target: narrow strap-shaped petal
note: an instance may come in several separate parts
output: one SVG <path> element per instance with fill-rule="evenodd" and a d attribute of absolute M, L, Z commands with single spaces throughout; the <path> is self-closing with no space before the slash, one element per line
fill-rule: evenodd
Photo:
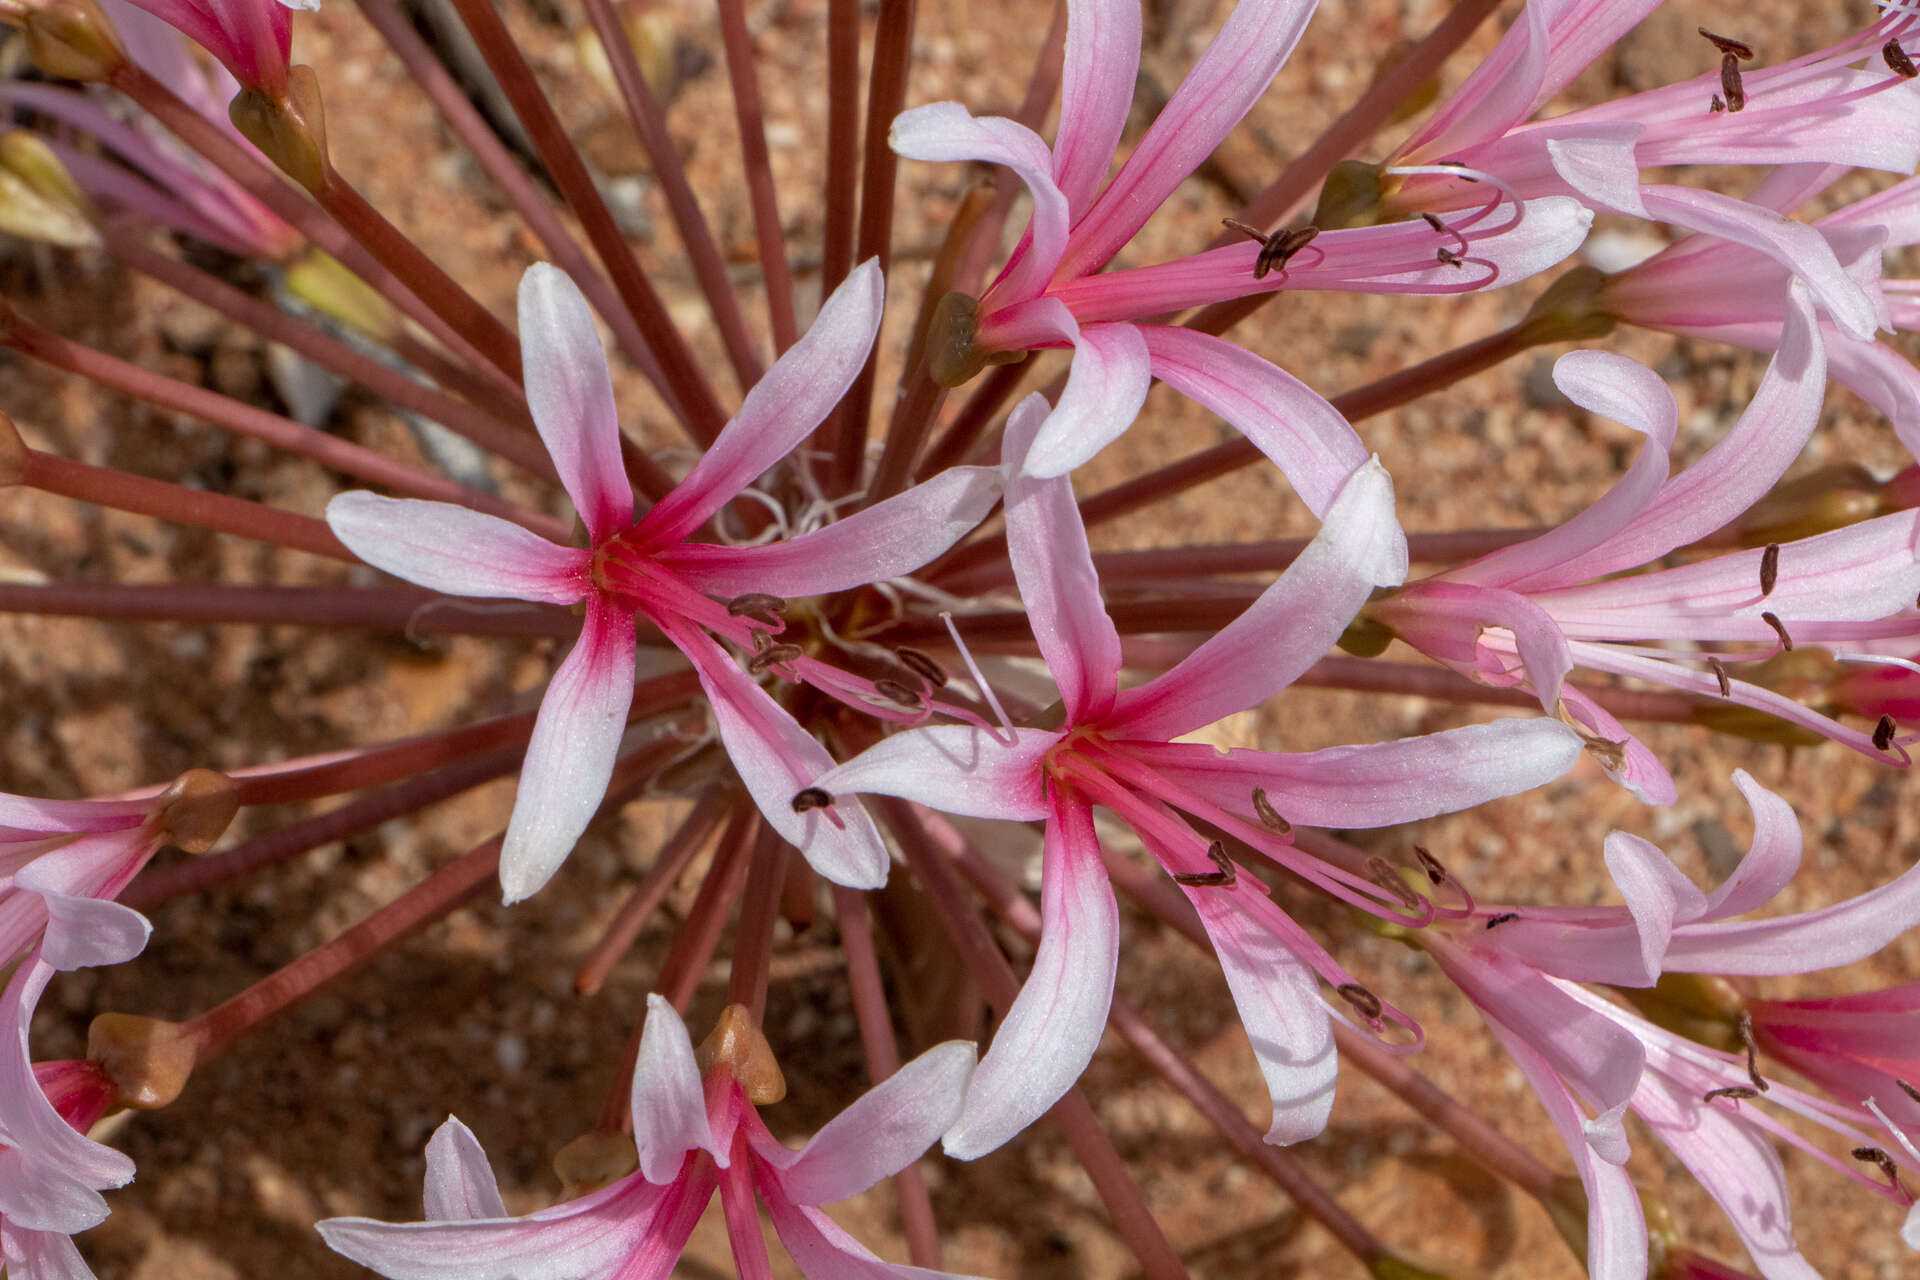
<path fill-rule="evenodd" d="M 1056 796 L 1044 843 L 1042 879 L 1042 936 L 1030 973 L 973 1076 L 960 1118 L 943 1140 L 947 1155 L 970 1160 L 998 1148 L 1039 1118 L 1074 1085 L 1091 1060 L 1106 1026 L 1117 965 L 1119 911 L 1099 851 L 1090 805 L 1076 796 Z"/>
<path fill-rule="evenodd" d="M 717 1164 L 726 1165 L 727 1153 L 716 1148 L 708 1117 L 708 1109 L 689 1033 L 672 1004 L 656 993 L 650 993 L 630 1091 L 631 1116 L 641 1175 L 654 1184 L 671 1183 L 680 1172 L 688 1152 L 699 1148 L 713 1154 Z"/>
<path fill-rule="evenodd" d="M 1106 190 L 1075 225 L 1058 273 L 1068 276 L 1090 275 L 1105 266 L 1173 192 L 1215 149 L 1264 92 L 1293 49 L 1317 6 L 1315 0 L 1241 0 Z"/>
<path fill-rule="evenodd" d="M 1106 725 L 1114 736 L 1166 741 L 1257 704 L 1288 686 L 1334 644 L 1376 586 L 1400 581 L 1406 572 L 1406 541 L 1394 516 L 1392 483 L 1376 460 L 1357 471 L 1328 510 L 1323 528 L 1299 558 L 1243 613 L 1164 675 L 1121 694 Z"/>
<path fill-rule="evenodd" d="M 660 618 L 661 627 L 694 664 L 730 760 L 769 825 L 802 853 L 814 870 L 831 882 L 858 889 L 875 889 L 886 883 L 890 857 L 870 817 L 856 800 L 843 801 L 826 810 L 794 811 L 794 796 L 834 768 L 828 751 L 761 687 L 745 674 L 707 634 L 668 618 Z"/>
<path fill-rule="evenodd" d="M 1318 1136 L 1326 1127 L 1334 1102 L 1338 1063 L 1330 1018 L 1321 1000 L 1316 972 L 1294 955 L 1274 932 L 1264 928 L 1239 905 L 1240 894 L 1202 888 L 1187 891 L 1217 955 L 1271 1098 L 1272 1114 L 1266 1142 L 1286 1146 Z"/>
<path fill-rule="evenodd" d="M 1002 445 L 1009 555 L 1037 645 L 1065 701 L 1069 724 L 1080 723 L 1104 713 L 1112 705 L 1121 661 L 1119 637 L 1104 607 L 1084 526 L 1067 477 L 1043 479 L 1025 473 L 1028 450 L 1049 414 L 1043 396 L 1028 396 L 1010 415 Z"/>
<path fill-rule="evenodd" d="M 775 1194 L 767 1194 L 763 1187 L 763 1203 L 781 1243 L 807 1280 L 972 1280 L 964 1275 L 887 1262 L 877 1257 L 833 1221 L 825 1212 L 804 1204 L 794 1204 Z"/>
<path fill-rule="evenodd" d="M 938 1045 L 915 1058 L 852 1103 L 813 1137 L 792 1164 L 777 1176 L 788 1198 L 801 1205 L 830 1204 L 854 1195 L 915 1162 L 958 1118 L 966 1088 L 975 1066 L 976 1052 L 972 1042 L 954 1041 Z"/>
<path fill-rule="evenodd" d="M 366 563 L 420 586 L 458 596 L 518 599 L 557 604 L 573 604 L 586 594 L 587 551 L 557 546 L 518 525 L 452 504 L 410 499 L 390 499 L 360 489 L 336 495 L 326 506 L 326 520 L 333 533 Z"/>
<path fill-rule="evenodd" d="M 1677 923 L 1704 914 L 1706 897 L 1672 862 L 1665 852 L 1643 838 L 1615 830 L 1606 837 L 1603 847 L 1604 862 L 1624 900 L 1632 922 L 1632 933 L 1637 943 L 1638 969 L 1627 985 L 1651 986 L 1659 979 L 1663 959 Z"/>
<path fill-rule="evenodd" d="M 1669 477 L 1669 459 L 1678 423 L 1677 402 L 1663 378 L 1637 362 L 1607 351 L 1576 351 L 1559 358 L 1554 367 L 1554 383 L 1577 406 L 1610 419 L 1647 437 L 1626 474 L 1594 504 L 1544 535 L 1495 552 L 1447 576 L 1452 580 L 1520 590 L 1573 580 L 1565 566 L 1599 547 L 1612 551 L 1611 541 L 1652 503 Z"/>
<path fill-rule="evenodd" d="M 566 272 L 538 262 L 523 275 L 518 294 L 519 324 L 528 407 L 567 492 L 596 544 L 632 523 L 633 496 L 620 453 L 620 432 L 606 357 L 590 306 Z"/>
<path fill-rule="evenodd" d="M 692 470 L 637 526 L 637 541 L 648 550 L 658 550 L 686 538 L 763 473 L 790 454 L 840 400 L 867 359 L 882 317 L 884 278 L 874 259 L 858 265 L 822 306 L 811 327 L 752 388 L 741 407 Z"/>
<path fill-rule="evenodd" d="M 1059 120 L 1053 152 L 1053 179 L 1067 200 L 1069 217 L 1077 216 L 1088 207 L 1106 176 L 1131 107 L 1141 51 L 1142 7 L 1136 0 L 1070 0 L 1063 57 Z"/>
<path fill-rule="evenodd" d="M 1748 851 L 1731 875 L 1708 896 L 1705 909 L 1695 922 L 1715 921 L 1749 913 L 1767 904 L 1787 885 L 1802 864 L 1803 840 L 1800 825 L 1792 807 L 1783 799 L 1761 785 L 1743 769 L 1736 769 L 1731 777 L 1753 812 L 1754 835 Z"/>
<path fill-rule="evenodd" d="M 1396 152 L 1396 160 L 1425 161 L 1444 159 L 1465 148 L 1497 138 L 1530 115 L 1544 85 L 1552 44 L 1549 22 L 1550 3 L 1529 3 L 1495 48 L 1437 110 L 1429 122 Z"/>
<path fill-rule="evenodd" d="M 894 734 L 817 778 L 812 784 L 832 794 L 881 794 L 901 797 L 951 814 L 1022 821 L 1042 820 L 1049 813 L 1043 783 L 1044 755 L 1062 738 L 1059 732 L 1014 728 L 1014 744 L 1004 745 L 992 731 L 971 725 L 938 725 Z"/>
<path fill-rule="evenodd" d="M 1073 357 L 1068 380 L 1058 402 L 1031 443 L 1024 466 L 1028 474 L 1042 478 L 1064 476 L 1093 457 L 1132 426 L 1143 406 L 1152 381 L 1151 362 L 1140 327 L 1129 324 L 1109 324 L 1075 329 Z M 1055 302 L 1066 322 L 1073 323 L 1065 307 Z"/>
<path fill-rule="evenodd" d="M 1131 751 L 1182 787 L 1240 816 L 1258 819 L 1250 798 L 1255 787 L 1265 791 L 1272 806 L 1290 822 L 1337 829 L 1365 829 L 1423 820 L 1531 789 L 1566 773 L 1581 757 L 1580 738 L 1559 722 L 1537 718 L 1508 719 L 1383 743 L 1335 747 L 1297 755 L 1236 748 L 1222 757 L 1209 746 L 1194 750 L 1185 744 L 1139 744 Z"/>
<path fill-rule="evenodd" d="M 901 494 L 813 532 L 759 546 L 738 548 L 681 542 L 657 557 L 703 592 L 725 599 L 758 590 L 795 598 L 830 593 L 906 575 L 932 560 L 977 526 L 1000 498 L 1000 471 L 989 467 L 954 467 Z"/>
<path fill-rule="evenodd" d="M 634 688 L 635 634 L 633 615 L 597 593 L 590 595 L 580 639 L 553 676 L 542 701 L 521 770 L 518 792 L 502 847 L 499 875 L 506 903 L 512 904 L 538 891 L 565 860 L 603 800 L 625 728 Z"/>
<path fill-rule="evenodd" d="M 1875 889 L 1823 909 L 1760 921 L 1705 924 L 1679 931 L 1667 951 L 1665 966 L 1668 971 L 1760 976 L 1803 974 L 1853 963 L 1875 954 L 1913 927 L 1920 914 L 1920 866 Z"/>
<path fill-rule="evenodd" d="M 1246 436 L 1284 474 L 1310 510 L 1322 517 L 1348 479 L 1367 461 L 1368 452 L 1351 425 L 1325 398 L 1274 364 L 1225 340 L 1184 328 L 1156 325 L 1140 327 L 1150 354 L 1153 375 L 1220 416 Z"/>
<path fill-rule="evenodd" d="M 1830 377 L 1885 413 L 1908 452 L 1920 457 L 1920 373 L 1905 356 L 1880 342 L 1856 342 L 1823 325 L 1823 339 Z M 1750 345 L 1729 337 L 1740 345 Z"/>
<path fill-rule="evenodd" d="M 425 1151 L 426 1171 L 423 1196 L 426 1218 L 430 1221 L 460 1221 L 508 1217 L 508 1212 L 501 1196 L 496 1176 L 476 1135 L 456 1117 L 449 1116 L 431 1137 Z"/>

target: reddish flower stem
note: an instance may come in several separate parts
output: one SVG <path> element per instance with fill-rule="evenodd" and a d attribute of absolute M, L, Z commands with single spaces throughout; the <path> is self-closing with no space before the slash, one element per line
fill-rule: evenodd
<path fill-rule="evenodd" d="M 462 20 L 526 130 L 557 188 L 571 207 L 658 362 L 664 385 L 682 410 L 682 420 L 695 442 L 703 446 L 712 443 L 727 418 L 694 355 L 632 252 L 580 156 L 492 0 L 452 0 Z"/>
<path fill-rule="evenodd" d="M 904 108 L 917 0 L 880 0 L 869 82 L 857 249 L 858 260 L 877 258 L 883 276 L 891 273 L 891 242 L 897 159 L 887 142 L 892 120 Z M 870 352 L 862 370 L 835 411 L 833 443 L 830 447 L 834 469 L 830 491 L 849 492 L 859 486 L 864 464 L 878 352 Z"/>
<path fill-rule="evenodd" d="M 877 1085 L 897 1072 L 901 1065 L 864 894 L 835 884 L 830 888 L 843 951 L 851 999 L 855 1010 L 870 1080 Z M 918 1164 L 910 1164 L 894 1175 L 893 1182 L 911 1263 L 921 1268 L 940 1269 L 942 1251 L 927 1185 Z"/>
<path fill-rule="evenodd" d="M 318 206 L 284 180 L 265 160 L 215 125 L 133 61 L 127 59 L 107 82 L 139 105 L 188 146 L 317 246 L 344 264 L 401 313 L 418 322 L 457 355 L 470 360 L 517 396 L 518 384 L 492 368 L 451 323 L 439 315 Z"/>
<path fill-rule="evenodd" d="M 763 107 L 742 0 L 720 0 L 718 12 L 741 146 L 748 196 L 752 210 L 770 321 L 776 352 L 785 352 L 798 338 L 791 277 L 765 133 Z"/>
<path fill-rule="evenodd" d="M 949 855 L 937 845 L 921 813 L 902 801 L 881 796 L 874 805 L 894 834 L 949 939 L 995 1012 L 1004 1018 L 1019 990 L 1018 979 L 986 929 L 949 861 Z M 1116 1228 L 1150 1280 L 1170 1280 L 1187 1274 L 1183 1263 L 1162 1232 L 1079 1087 L 1075 1085 L 1046 1115 L 1060 1128 L 1108 1210 Z"/>
<path fill-rule="evenodd" d="M 284 825 L 221 852 L 161 867 L 149 867 L 117 899 L 136 910 L 147 911 L 186 894 L 200 892 L 240 876 L 271 868 L 318 847 L 344 840 L 468 790 L 514 770 L 524 753 L 524 743 L 466 758 L 387 787 L 316 816 Z"/>
<path fill-rule="evenodd" d="M 746 1005 L 756 1026 L 764 1020 L 774 928 L 778 915 L 792 849 L 772 828 L 762 824 L 751 855 L 728 971 L 728 1003 Z"/>
<path fill-rule="evenodd" d="M 633 124 L 680 237 L 690 266 L 705 296 L 717 330 L 742 390 L 750 388 L 765 373 L 760 351 L 747 326 L 739 301 L 727 275 L 727 268 L 687 176 L 679 152 L 668 129 L 664 109 L 638 66 L 629 37 L 610 0 L 586 0 L 586 11 L 606 55 Z"/>
<path fill-rule="evenodd" d="M 182 583 L 142 584 L 78 581 L 64 581 L 41 584 L 0 583 L 0 612 L 82 617 L 131 622 L 369 628 L 417 637 L 456 634 L 574 639 L 580 623 L 558 607 L 511 602 L 457 600 L 414 587 L 368 588 L 293 587 Z"/>
<path fill-rule="evenodd" d="M 705 844 L 731 807 L 748 802 L 738 792 L 715 786 L 703 792 L 690 813 L 661 848 L 575 974 L 573 988 L 579 995 L 593 995 L 601 988 L 621 957 L 629 950 L 690 861 Z"/>
<path fill-rule="evenodd" d="M 852 270 L 857 203 L 859 130 L 861 17 L 859 0 L 828 0 L 827 27 L 827 89 L 826 168 L 822 206 L 825 211 L 822 248 L 822 296 L 828 296 Z"/>
<path fill-rule="evenodd" d="M 105 247 L 119 261 L 267 338 L 281 344 L 400 407 L 440 423 L 482 447 L 547 480 L 558 481 L 554 466 L 532 429 L 530 419 L 511 424 L 482 409 L 392 368 L 265 302 L 148 244 L 142 235 L 124 228 L 108 230 Z"/>
<path fill-rule="evenodd" d="M 950 467 L 965 463 L 996 416 L 1011 398 L 1035 363 L 1030 357 L 1017 363 L 993 367 L 967 399 L 915 473 L 915 478 L 923 481 Z"/>
<path fill-rule="evenodd" d="M 0 485 L 12 483 L 92 504 L 357 564 L 359 560 L 337 539 L 323 521 L 242 499 L 168 483 L 108 468 L 96 467 L 23 447 L 12 449 L 10 424 L 0 426 Z"/>
<path fill-rule="evenodd" d="M 1345 657 L 1327 657 L 1298 678 L 1296 685 L 1407 694 L 1444 700 L 1541 709 L 1538 697 L 1527 689 L 1484 686 L 1445 667 Z M 1714 700 L 1676 692 L 1624 688 L 1581 679 L 1579 689 L 1612 715 L 1623 719 L 1684 724 L 1699 723 L 1697 711 L 1711 705 Z"/>
<path fill-rule="evenodd" d="M 99 383 L 154 405 L 198 417 L 225 430 L 263 440 L 357 478 L 414 497 L 458 503 L 511 521 L 562 544 L 570 538 L 571 526 L 494 496 L 386 457 L 374 451 L 222 395 L 161 375 L 41 328 L 15 312 L 6 316 L 0 341 L 52 367 Z"/>

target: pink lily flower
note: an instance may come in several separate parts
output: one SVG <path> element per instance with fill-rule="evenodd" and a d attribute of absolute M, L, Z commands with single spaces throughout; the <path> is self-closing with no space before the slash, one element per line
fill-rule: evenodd
<path fill-rule="evenodd" d="M 304 243 L 302 237 L 235 182 L 196 157 L 144 115 L 130 123 L 117 117 L 93 94 L 46 84 L 10 81 L 0 86 L 0 102 L 49 116 L 95 139 L 125 163 L 117 164 L 54 137 L 48 140 L 63 164 L 89 196 L 110 207 L 128 209 L 240 256 L 280 261 Z M 226 106 L 239 87 L 222 67 L 206 66 L 189 54 L 186 38 L 161 20 L 123 0 L 100 0 L 131 58 L 225 132 L 239 140 Z"/>
<path fill-rule="evenodd" d="M 503 520 L 449 504 L 347 492 L 332 499 L 325 514 L 334 533 L 363 560 L 409 581 L 454 595 L 585 605 L 581 637 L 548 685 L 527 752 L 501 858 L 500 881 L 509 904 L 538 891 L 565 859 L 602 799 L 624 732 L 634 684 L 635 613 L 642 614 L 693 663 L 709 699 L 720 737 L 767 820 L 829 880 L 862 889 L 885 883 L 889 857 L 869 817 L 856 805 L 831 813 L 794 811 L 792 795 L 832 763 L 830 755 L 713 639 L 716 635 L 754 653 L 782 629 L 768 587 L 794 597 L 835 592 L 905 574 L 938 555 L 983 518 L 999 494 L 990 468 L 957 468 L 836 524 L 780 541 L 745 548 L 693 542 L 686 539 L 799 445 L 840 399 L 865 360 L 880 322 L 883 284 L 877 264 L 858 267 L 824 305 L 811 328 L 756 385 L 696 468 L 639 520 L 619 456 L 619 430 L 605 357 L 589 307 L 572 282 L 557 269 L 536 264 L 522 280 L 519 311 L 529 407 L 588 535 L 586 548 L 558 546 Z M 798 655 L 777 662 L 825 692 L 875 712 L 888 702 L 865 682 Z"/>
<path fill-rule="evenodd" d="M 1836 1099 L 1873 1099 L 1892 1124 L 1920 1133 L 1920 1105 L 1908 1088 L 1920 1078 L 1920 985 L 1919 981 L 1872 991 L 1797 1000 L 1748 999 L 1742 1006 L 1751 1016 L 1756 1041 L 1764 1052 L 1811 1081 Z"/>
<path fill-rule="evenodd" d="M 1100 274 L 1156 210 L 1244 116 L 1292 51 L 1315 8 L 1314 0 L 1243 0 L 1110 183 L 1101 189 L 1129 111 L 1139 58 L 1141 18 L 1138 0 L 1073 0 L 1069 7 L 1059 128 L 1052 148 L 1025 126 L 1000 117 L 975 118 L 958 102 L 941 102 L 906 111 L 893 122 L 890 144 L 902 156 L 925 161 L 983 161 L 1011 168 L 1033 195 L 1033 219 L 1010 261 L 976 305 L 970 298 L 945 342 L 960 380 L 996 354 L 1054 347 L 1075 351 L 1069 382 L 1028 458 L 1035 476 L 1064 475 L 1111 443 L 1135 418 L 1155 377 L 1230 421 L 1280 467 L 1312 510 L 1321 515 L 1368 454 L 1344 419 L 1319 395 L 1271 363 L 1207 334 L 1139 320 L 1184 308 L 1289 286 L 1448 293 L 1515 280 L 1560 261 L 1582 241 L 1591 217 L 1569 200 L 1549 201 L 1495 220 L 1487 209 L 1443 234 L 1423 224 L 1327 233 L 1280 272 L 1260 263 L 1265 246 L 1248 242 L 1149 268 Z M 1436 261 L 1441 248 L 1473 261 L 1471 273 Z"/>
<path fill-rule="evenodd" d="M 291 12 L 318 12 L 319 0 L 126 0 L 168 24 L 216 58 L 244 86 L 262 91 L 273 100 L 285 98 L 291 55 Z"/>
<path fill-rule="evenodd" d="M 1020 593 L 1044 659 L 1061 693 L 1065 721 L 1058 729 L 940 726 L 898 733 L 814 781 L 827 793 L 892 794 L 958 815 L 1045 822 L 1041 909 L 1044 929 L 1032 971 L 975 1075 L 961 1118 L 944 1140 L 948 1154 L 970 1159 L 1002 1145 L 1057 1101 L 1084 1071 L 1104 1030 L 1117 963 L 1117 910 L 1092 819 L 1096 804 L 1123 819 L 1182 887 L 1210 933 L 1273 1098 L 1272 1143 L 1301 1141 L 1322 1131 L 1330 1111 L 1337 1063 L 1316 977 L 1350 993 L 1372 1025 L 1404 1016 L 1371 999 L 1348 972 L 1179 815 L 1190 814 L 1349 903 L 1399 920 L 1402 905 L 1365 876 L 1302 854 L 1285 835 L 1288 822 L 1354 829 L 1418 820 L 1542 784 L 1573 766 L 1578 740 L 1549 721 L 1504 721 L 1395 742 L 1294 754 L 1214 748 L 1175 740 L 1283 690 L 1334 643 L 1375 586 L 1403 576 L 1406 560 L 1388 476 L 1375 460 L 1359 468 L 1327 510 L 1322 531 L 1305 552 L 1245 613 L 1162 676 L 1122 691 L 1120 640 L 1107 614 L 1068 479 L 1034 477 L 1027 456 L 1048 417 L 1044 398 L 1032 395 L 1010 416 L 1004 448 L 1007 538 Z"/>
<path fill-rule="evenodd" d="M 771 1277 L 755 1197 L 802 1273 L 814 1280 L 848 1277 L 932 1277 L 946 1274 L 882 1262 L 844 1232 L 818 1206 L 857 1194 L 917 1159 L 955 1114 L 975 1057 L 971 1043 L 953 1041 L 930 1049 L 858 1099 L 797 1152 L 773 1137 L 754 1106 L 785 1093 L 782 1081 L 770 1098 L 741 1080 L 723 1053 L 702 1075 L 685 1026 L 666 1000 L 651 994 L 631 1092 L 631 1116 L 639 1169 L 591 1194 L 518 1218 L 508 1216 L 484 1153 L 468 1129 L 452 1117 L 436 1132 L 427 1149 L 426 1206 L 430 1221 L 396 1225 L 362 1218 L 335 1218 L 317 1224 L 332 1249 L 394 1280 L 634 1280 L 667 1275 L 716 1189 L 725 1212 L 739 1276 Z M 764 1054 L 767 1047 L 736 1006 L 740 1024 Z"/>
<path fill-rule="evenodd" d="M 1774 485 L 1814 429 L 1824 390 L 1824 363 L 1809 304 L 1796 286 L 1775 359 L 1741 419 L 1707 455 L 1676 477 L 1668 474 L 1668 455 L 1677 425 L 1677 403 L 1659 376 L 1624 357 L 1595 351 L 1574 352 L 1556 363 L 1555 381 L 1574 403 L 1639 431 L 1649 439 L 1627 474 L 1595 504 L 1554 531 L 1427 579 L 1369 607 L 1369 614 L 1425 654 L 1487 684 L 1528 684 L 1548 711 L 1581 723 L 1607 770 L 1651 804 L 1672 803 L 1673 781 L 1653 754 L 1567 679 L 1576 667 L 1634 677 L 1756 709 L 1885 760 L 1891 747 L 1758 684 L 1728 677 L 1726 668 L 1778 653 L 1782 628 L 1795 643 L 1851 642 L 1913 634 L 1918 626 L 1909 608 L 1920 585 L 1920 517 L 1906 511 L 1765 550 L 1742 551 L 1671 569 L 1619 576 L 1700 539 L 1738 517 Z M 1711 673 L 1684 664 L 1704 657 L 1658 646 L 1665 640 L 1708 646 L 1758 643 L 1767 649 L 1718 650 Z"/>

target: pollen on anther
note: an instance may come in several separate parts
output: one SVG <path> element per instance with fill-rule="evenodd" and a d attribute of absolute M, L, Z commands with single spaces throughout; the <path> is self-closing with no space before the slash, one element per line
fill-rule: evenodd
<path fill-rule="evenodd" d="M 936 660 L 919 650 L 904 646 L 898 646 L 893 651 L 895 658 L 915 674 L 926 680 L 934 687 L 945 687 L 949 681 L 949 675 Z"/>
<path fill-rule="evenodd" d="M 1891 39 L 1882 48 L 1881 53 L 1888 67 L 1903 79 L 1912 79 L 1919 75 L 1920 71 L 1897 39 Z"/>
<path fill-rule="evenodd" d="M 1784 624 L 1777 615 L 1771 612 L 1762 612 L 1760 616 L 1775 632 L 1779 639 L 1783 650 L 1789 652 L 1793 650 L 1794 646 L 1791 638 Z"/>
<path fill-rule="evenodd" d="M 1886 751 L 1891 748 L 1897 725 L 1891 716 L 1883 714 L 1877 723 L 1873 732 L 1872 741 L 1876 749 Z"/>
<path fill-rule="evenodd" d="M 1256 816 L 1267 829 L 1279 835 L 1290 835 L 1293 827 L 1271 804 L 1264 789 L 1256 787 L 1252 792 L 1252 803 Z"/>
<path fill-rule="evenodd" d="M 834 804 L 834 797 L 822 788 L 808 787 L 796 793 L 791 802 L 794 813 L 802 813 L 830 807 Z"/>
<path fill-rule="evenodd" d="M 1359 983 L 1345 983 L 1336 987 L 1336 992 L 1369 1022 L 1378 1020 L 1384 1008 L 1380 998 Z"/>
<path fill-rule="evenodd" d="M 1760 579 L 1761 595 L 1763 599 L 1771 595 L 1777 582 L 1781 547 L 1778 543 L 1769 543 L 1764 550 L 1760 564 Z"/>
<path fill-rule="evenodd" d="M 1715 676 L 1718 683 L 1720 696 L 1724 698 L 1731 696 L 1731 681 L 1723 664 L 1716 657 L 1708 657 L 1707 661 Z"/>

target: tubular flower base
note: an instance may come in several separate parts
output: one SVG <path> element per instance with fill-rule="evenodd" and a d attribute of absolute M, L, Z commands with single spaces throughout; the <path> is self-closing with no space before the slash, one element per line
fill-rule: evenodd
<path fill-rule="evenodd" d="M 15 52 L 0 81 L 0 263 L 0 427 L 0 1109 L 0 1268 L 10 1280 L 89 1280 L 183 1270 L 497 1280 L 1049 1275 L 1664 1280 L 1900 1273 L 1920 1244 L 1920 872 L 1909 839 L 1920 683 L 1920 377 L 1900 345 L 1920 321 L 1920 2 L 1843 15 L 1797 0 L 1748 31 L 1654 0 L 1242 0 L 1005 4 L 297 3 L 268 0 L 0 0 Z M 425 1219 L 398 1184 L 425 1140 Z"/>

